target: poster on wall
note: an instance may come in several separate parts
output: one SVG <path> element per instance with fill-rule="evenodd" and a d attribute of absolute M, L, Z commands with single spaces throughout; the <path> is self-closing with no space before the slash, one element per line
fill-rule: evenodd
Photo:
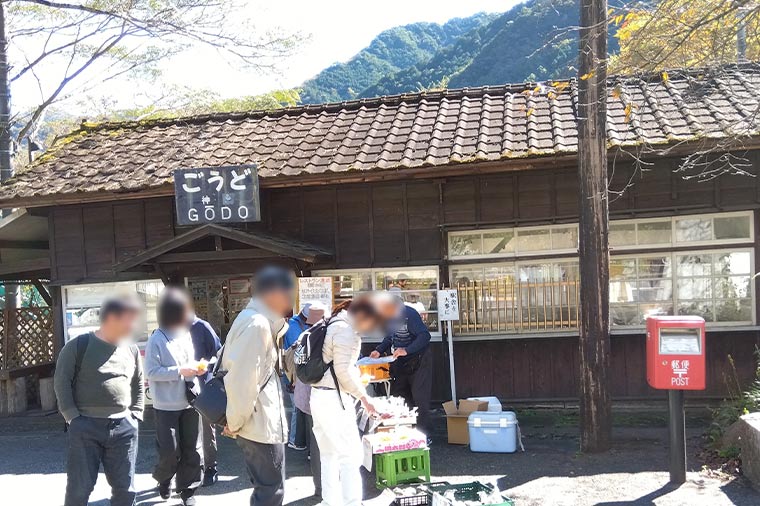
<path fill-rule="evenodd" d="M 248 278 L 234 278 L 229 280 L 229 289 L 231 295 L 241 295 L 250 296 L 251 292 L 250 279 Z"/>
<path fill-rule="evenodd" d="M 298 310 L 300 311 L 306 303 L 318 301 L 324 304 L 330 309 L 333 305 L 333 282 L 331 277 L 303 277 L 298 279 Z"/>
<path fill-rule="evenodd" d="M 459 304 L 457 290 L 451 289 L 445 289 L 443 290 L 438 290 L 437 295 L 437 304 L 440 321 L 459 321 Z"/>
<path fill-rule="evenodd" d="M 257 168 L 254 164 L 241 166 L 177 169 L 174 174 L 177 221 L 179 225 L 196 225 L 214 223 L 258 222 L 261 218 Z"/>

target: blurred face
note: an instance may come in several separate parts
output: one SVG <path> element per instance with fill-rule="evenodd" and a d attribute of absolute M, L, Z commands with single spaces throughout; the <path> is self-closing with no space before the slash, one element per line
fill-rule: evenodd
<path fill-rule="evenodd" d="M 292 293 L 286 290 L 273 290 L 261 295 L 261 299 L 270 310 L 283 317 L 291 311 L 294 305 L 294 297 Z"/>
<path fill-rule="evenodd" d="M 115 344 L 119 342 L 132 339 L 138 329 L 140 321 L 140 316 L 138 312 L 134 311 L 126 311 L 119 314 L 111 314 L 101 323 L 102 334 Z"/>
<path fill-rule="evenodd" d="M 377 302 L 377 309 L 381 317 L 385 320 L 391 320 L 395 318 L 399 315 L 401 306 L 401 301 L 394 297 L 384 297 Z"/>
<path fill-rule="evenodd" d="M 353 315 L 353 326 L 355 331 L 360 334 L 365 335 L 375 332 L 380 327 L 377 317 L 367 315 L 366 313 L 359 312 Z"/>

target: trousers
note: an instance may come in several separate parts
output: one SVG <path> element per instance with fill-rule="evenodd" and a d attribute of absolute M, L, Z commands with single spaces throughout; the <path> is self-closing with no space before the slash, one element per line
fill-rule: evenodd
<path fill-rule="evenodd" d="M 347 394 L 341 394 L 343 398 L 343 407 L 337 391 L 313 388 L 311 392 L 310 404 L 314 426 L 313 429 L 320 456 L 321 470 L 322 497 L 324 506 L 357 506 L 361 505 L 363 491 L 360 470 L 362 459 L 362 445 L 356 421 L 356 413 L 353 407 L 353 402 Z"/>
<path fill-rule="evenodd" d="M 102 464 L 106 478 L 111 488 L 111 506 L 131 506 L 135 504 L 136 493 L 134 487 L 135 466 L 138 443 L 138 421 L 132 416 L 117 419 L 92 418 L 80 416 L 71 421 L 68 431 L 67 482 L 64 506 L 87 506 L 89 497 L 96 483 L 100 466 Z"/>
<path fill-rule="evenodd" d="M 203 464 L 200 433 L 201 427 L 200 415 L 192 407 L 184 410 L 176 411 L 155 410 L 156 434 L 156 441 L 158 453 L 158 462 L 154 468 L 153 477 L 159 483 L 169 482 L 175 476 L 177 490 L 193 490 L 199 487 L 202 481 L 202 468 Z"/>
<path fill-rule="evenodd" d="M 243 451 L 246 467 L 253 487 L 253 491 L 250 500 L 250 506 L 282 506 L 284 498 L 285 466 L 285 453 L 283 444 L 268 444 L 251 441 L 237 436 L 236 440 L 238 445 Z"/>

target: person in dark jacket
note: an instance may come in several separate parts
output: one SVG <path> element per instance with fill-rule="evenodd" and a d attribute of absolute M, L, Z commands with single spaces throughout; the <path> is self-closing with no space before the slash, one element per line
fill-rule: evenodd
<path fill-rule="evenodd" d="M 208 322 L 194 315 L 190 328 L 190 332 L 195 352 L 195 360 L 199 361 L 204 360 L 208 362 L 216 356 L 221 346 L 221 342 L 215 331 Z M 217 464 L 217 450 L 216 429 L 215 425 L 207 420 L 202 419 L 202 436 L 204 464 L 205 468 L 203 486 L 210 486 L 216 483 L 218 479 Z M 209 378 L 211 367 L 208 372 L 198 377 L 201 385 L 205 384 Z"/>
<path fill-rule="evenodd" d="M 418 428 L 429 437 L 431 433 L 430 418 L 430 403 L 432 387 L 432 358 L 429 346 L 431 335 L 417 310 L 405 304 L 399 293 L 390 292 L 384 297 L 379 297 L 382 316 L 388 320 L 388 332 L 385 338 L 369 356 L 375 358 L 390 352 L 396 359 L 391 365 L 391 395 L 404 397 L 409 407 L 418 407 Z"/>

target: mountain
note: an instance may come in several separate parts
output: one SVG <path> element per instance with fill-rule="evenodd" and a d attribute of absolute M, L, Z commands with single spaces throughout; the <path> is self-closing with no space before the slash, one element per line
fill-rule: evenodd
<path fill-rule="evenodd" d="M 362 91 L 378 82 L 382 77 L 413 66 L 428 60 L 440 50 L 452 44 L 465 34 L 492 21 L 497 15 L 481 13 L 467 18 L 455 18 L 442 25 L 423 22 L 392 28 L 381 33 L 369 45 L 346 63 L 337 63 L 329 67 L 302 85 L 301 99 L 302 103 L 320 103 L 347 100 L 357 97 Z"/>
<path fill-rule="evenodd" d="M 538 81 L 575 75 L 578 50 L 579 0 L 529 0 L 500 15 L 477 15 L 471 18 L 453 20 L 445 25 L 419 23 L 385 31 L 368 47 L 347 63 L 331 66 L 303 86 L 310 90 L 301 97 L 305 103 L 316 103 L 324 96 L 331 100 L 386 95 L 416 91 L 427 88 L 495 85 L 515 82 Z M 400 43 L 402 33 L 443 33 L 445 27 L 455 22 L 458 32 L 448 36 L 435 38 L 436 44 L 429 44 L 420 49 L 420 43 Z M 395 47 L 394 59 L 385 59 L 378 50 L 381 47 Z M 610 24 L 610 52 L 616 51 L 615 26 Z M 611 5 L 619 4 L 623 0 L 612 0 Z M 321 83 L 335 82 L 329 88 Z M 401 54 L 409 56 L 400 59 Z M 337 83 L 344 83 L 343 89 Z"/>

